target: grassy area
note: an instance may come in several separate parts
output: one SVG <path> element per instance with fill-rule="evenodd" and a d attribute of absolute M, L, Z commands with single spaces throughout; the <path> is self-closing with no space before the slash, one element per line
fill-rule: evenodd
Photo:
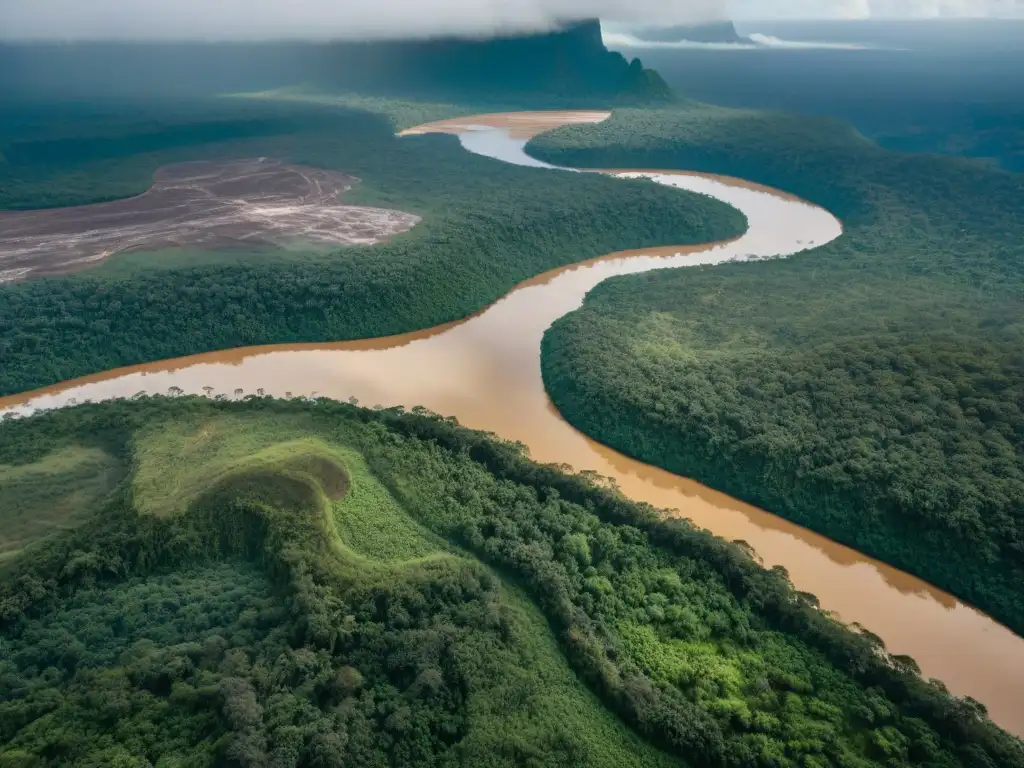
<path fill-rule="evenodd" d="M 741 214 L 711 199 L 638 181 L 630 182 L 586 174 L 557 174 L 509 165 L 465 152 L 452 136 L 395 137 L 395 127 L 416 119 L 450 114 L 449 106 L 321 97 L 326 103 L 265 97 L 195 100 L 182 102 L 67 105 L 3 106 L 15 118 L 0 131 L 0 147 L 10 162 L 0 168 L 0 208 L 29 208 L 97 202 L 143 192 L 159 165 L 188 159 L 265 156 L 351 173 L 361 180 L 346 196 L 346 201 L 407 211 L 424 217 L 411 231 L 386 244 L 325 252 L 304 250 L 253 253 L 245 248 L 214 254 L 198 251 L 119 255 L 97 269 L 65 277 L 0 286 L 0 393 L 13 393 L 117 366 L 251 344 L 324 341 L 383 336 L 432 326 L 470 315 L 521 281 L 549 269 L 621 249 L 726 239 L 745 228 Z"/>
<path fill-rule="evenodd" d="M 368 468 L 359 452 L 337 441 L 360 431 L 358 423 L 317 418 L 304 407 L 271 419 L 251 409 L 226 413 L 203 405 L 180 416 L 159 407 L 124 434 L 132 456 L 131 499 L 139 515 L 179 534 L 213 536 L 233 564 L 195 563 L 180 553 L 150 575 L 78 587 L 7 624 L 0 646 L 5 651 L 0 760 L 31 760 L 40 748 L 73 765 L 130 758 L 208 764 L 237 760 L 246 748 L 281 760 L 281 752 L 333 755 L 360 766 L 389 755 L 403 764 L 433 764 L 435 757 L 423 752 L 424 728 L 438 730 L 436 748 L 473 764 L 514 765 L 531 759 L 546 764 L 661 766 L 679 764 L 633 734 L 573 673 L 542 613 L 524 594 L 414 521 Z M 343 579 L 334 589 L 352 614 L 330 630 L 350 635 L 334 664 L 288 641 L 304 622 L 285 607 L 313 596 L 285 597 L 274 583 L 275 565 L 263 570 L 236 561 L 249 548 L 252 520 L 230 508 L 242 499 L 263 508 L 264 521 L 278 516 L 286 561 L 290 532 L 303 537 L 322 569 Z M 73 466 L 85 459 L 62 455 L 6 470 L 1 491 L 18 490 L 21 475 Z M 455 590 L 456 623 L 426 609 L 437 590 Z M 272 665 L 274 676 L 307 680 L 281 699 L 280 684 L 256 677 L 259 664 Z M 120 691 L 130 716 L 110 704 L 97 710 L 92 698 L 112 686 Z M 48 661 L 57 641 L 63 649 L 59 676 L 36 676 L 33 670 Z M 262 711 L 265 735 L 250 745 L 245 730 Z M 357 711 L 333 716 L 322 696 L 332 698 Z M 461 690 L 455 703 L 436 698 L 445 686 L 457 683 Z M 390 683 L 367 672 L 398 666 Z M 316 733 L 341 734 L 340 743 L 319 744 Z M 234 707 L 253 706 L 258 691 L 261 703 L 240 721 Z M 484 605 L 475 609 L 473 591 L 483 586 Z M 298 744 L 292 722 L 298 716 L 305 732 Z M 73 545 L 80 562 L 91 563 L 79 550 L 90 534 Z M 16 589 L 9 580 L 0 589 L 7 600 Z M 493 626 L 474 626 L 473 610 Z M 429 663 L 438 651 L 456 658 Z M 379 616 L 379 600 L 392 605 Z M 417 656 L 401 663 L 395 653 Z M 410 609 L 421 615 L 410 626 Z M 410 677 L 409 664 L 423 667 Z"/>
<path fill-rule="evenodd" d="M 185 421 L 155 424 L 137 436 L 133 447 L 134 465 L 132 484 L 135 503 L 140 512 L 157 516 L 180 515 L 206 490 L 235 472 L 279 468 L 283 470 L 316 458 L 335 465 L 334 473 L 346 473 L 342 461 L 324 443 L 311 439 L 301 440 L 297 437 L 308 432 L 308 425 L 288 425 L 252 424 L 248 420 L 228 419 Z M 319 485 L 319 478 L 311 478 Z"/>
<path fill-rule="evenodd" d="M 532 762 L 539 765 L 557 765 L 556 759 L 583 766 L 630 766 L 647 767 L 680 765 L 680 761 L 660 752 L 627 728 L 599 699 L 572 670 L 543 613 L 521 590 L 505 585 L 500 594 L 516 649 L 516 657 L 502 659 L 499 677 L 491 681 L 490 690 L 470 703 L 471 717 L 486 725 L 469 733 L 460 750 L 464 755 L 496 755 L 498 764 L 516 765 Z M 581 731 L 576 724 L 586 724 Z"/>
<path fill-rule="evenodd" d="M 349 469 L 352 482 L 348 493 L 332 505 L 337 528 L 342 541 L 353 550 L 361 555 L 380 562 L 401 563 L 434 554 L 448 549 L 443 541 L 414 522 L 389 492 L 370 472 L 361 456 L 354 452 L 349 452 L 346 463 Z"/>
<path fill-rule="evenodd" d="M 543 370 L 547 387 L 560 411 L 583 432 L 630 454 L 740 497 L 925 578 L 975 604 L 1018 631 L 1024 631 L 1024 600 L 1018 585 L 1024 580 L 1024 363 L 1024 244 L 1024 178 L 960 159 L 904 155 L 881 149 L 841 123 L 751 110 L 733 110 L 693 104 L 676 110 L 618 112 L 606 125 L 561 130 L 534 141 L 532 151 L 553 162 L 580 166 L 688 168 L 735 175 L 776 186 L 828 207 L 844 220 L 845 234 L 832 244 L 780 261 L 657 272 L 607 281 L 590 294 L 581 310 L 557 322 L 543 341 Z"/>
<path fill-rule="evenodd" d="M 22 465 L 0 464 L 0 560 L 11 558 L 25 547 L 54 533 L 76 527 L 97 513 L 106 499 L 124 475 L 125 470 L 117 460 L 99 448 L 72 445 L 59 448 L 37 461 Z"/>
<path fill-rule="evenodd" d="M 400 563 L 442 551 L 440 540 L 418 527 L 368 469 L 360 454 L 330 440 L 329 433 L 321 434 L 314 422 L 306 418 L 270 421 L 229 416 L 190 422 L 159 423 L 144 430 L 134 439 L 133 499 L 140 513 L 160 516 L 181 515 L 211 487 L 225 483 L 235 476 L 252 477 L 254 473 L 277 473 L 304 479 L 316 486 L 320 503 L 331 510 L 340 541 L 354 555 L 385 563 Z"/>

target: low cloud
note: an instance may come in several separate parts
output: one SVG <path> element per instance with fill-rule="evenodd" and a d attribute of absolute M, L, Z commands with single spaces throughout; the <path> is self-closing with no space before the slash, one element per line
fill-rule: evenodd
<path fill-rule="evenodd" d="M 734 18 L 745 19 L 775 19 L 782 18 L 803 19 L 932 18 L 1024 18 L 1024 0 L 732 0 L 730 7 Z"/>
<path fill-rule="evenodd" d="M 728 0 L 514 0 L 0 0 L 0 39 L 95 40 L 229 40 L 420 38 L 447 34 L 484 35 L 502 31 L 533 31 L 550 29 L 565 21 L 597 17 L 630 22 L 661 23 L 700 22 L 728 18 Z"/>
<path fill-rule="evenodd" d="M 818 49 L 841 50 L 869 50 L 869 46 L 853 43 L 814 42 L 785 40 L 777 37 L 757 33 L 749 35 L 747 42 L 731 43 L 712 43 L 683 40 L 669 42 L 644 40 L 626 32 L 606 32 L 603 36 L 605 44 L 613 50 L 640 49 L 684 49 L 734 51 L 777 49 L 790 50 Z"/>
<path fill-rule="evenodd" d="M 0 0 L 0 39 L 75 40 L 233 40 L 421 38 L 448 34 L 471 35 L 550 29 L 565 21 L 596 17 L 625 24 L 668 25 L 730 19 L 920 17 L 978 16 L 1024 18 L 1024 0 Z"/>

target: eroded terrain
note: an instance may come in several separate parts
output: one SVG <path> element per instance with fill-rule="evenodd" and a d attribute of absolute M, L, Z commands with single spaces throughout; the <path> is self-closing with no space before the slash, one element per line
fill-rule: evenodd
<path fill-rule="evenodd" d="M 265 158 L 224 161 L 198 161 L 170 165 L 156 171 L 152 188 L 137 197 L 100 204 L 58 209 L 0 213 L 0 283 L 91 268 L 114 253 L 188 246 L 215 249 L 239 244 L 285 246 L 299 244 L 320 247 L 373 244 L 410 229 L 420 220 L 416 215 L 393 210 L 344 204 L 341 196 L 359 180 L 338 172 L 288 164 Z"/>

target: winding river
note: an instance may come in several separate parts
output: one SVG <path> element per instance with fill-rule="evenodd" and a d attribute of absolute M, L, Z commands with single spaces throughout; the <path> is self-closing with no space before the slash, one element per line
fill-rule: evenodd
<path fill-rule="evenodd" d="M 750 543 L 767 566 L 784 565 L 797 588 L 817 595 L 823 608 L 880 636 L 892 653 L 914 656 L 926 677 L 940 678 L 955 694 L 972 696 L 986 705 L 993 720 L 1011 731 L 1024 736 L 1024 640 L 980 612 L 920 580 L 777 517 L 696 483 L 631 459 L 585 437 L 562 420 L 549 401 L 542 384 L 539 357 L 541 336 L 554 320 L 580 306 L 586 293 L 607 277 L 661 268 L 720 263 L 728 260 L 784 256 L 828 242 L 841 234 L 841 224 L 828 212 L 780 192 L 733 179 L 672 172 L 615 171 L 614 175 L 647 176 L 659 183 L 711 195 L 740 209 L 749 219 L 749 231 L 736 241 L 684 249 L 673 247 L 616 253 L 540 275 L 523 283 L 493 305 L 465 320 L 413 333 L 385 338 L 328 344 L 302 344 L 245 348 L 120 369 L 0 400 L 0 408 L 24 412 L 90 400 L 130 396 L 138 392 L 165 393 L 173 386 L 186 392 L 253 393 L 355 397 L 364 405 L 418 405 L 458 418 L 461 424 L 524 442 L 538 461 L 564 463 L 614 478 L 627 496 L 675 511 L 719 535 Z M 445 132 L 458 134 L 465 149 L 509 162 L 546 168 L 523 151 L 530 136 L 561 124 L 604 120 L 605 113 L 575 112 L 476 116 L 422 126 L 405 133 Z"/>

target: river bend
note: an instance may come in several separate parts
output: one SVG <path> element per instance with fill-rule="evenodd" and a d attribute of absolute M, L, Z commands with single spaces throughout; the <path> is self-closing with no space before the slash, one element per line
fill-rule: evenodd
<path fill-rule="evenodd" d="M 843 228 L 829 212 L 780 192 L 733 179 L 674 172 L 615 171 L 617 175 L 646 176 L 662 184 L 711 195 L 741 210 L 749 221 L 748 233 L 731 242 L 688 248 L 669 247 L 617 253 L 540 275 L 523 283 L 493 305 L 463 321 L 394 337 L 328 344 L 303 344 L 242 348 L 115 370 L 0 400 L 0 408 L 22 412 L 139 393 L 165 393 L 173 386 L 190 393 L 317 395 L 341 399 L 356 397 L 364 405 L 421 405 L 470 426 L 526 443 L 536 461 L 565 463 L 613 478 L 628 497 L 671 510 L 730 540 L 742 539 L 752 545 L 766 566 L 784 565 L 797 589 L 817 594 L 823 608 L 882 637 L 891 653 L 912 655 L 926 676 L 939 678 L 957 695 L 969 695 L 985 704 L 993 720 L 1014 733 L 1024 734 L 1024 640 L 980 612 L 923 581 L 791 523 L 694 482 L 631 459 L 585 437 L 560 418 L 543 389 L 539 360 L 541 336 L 554 320 L 579 307 L 588 291 L 608 277 L 662 268 L 786 256 L 834 240 Z M 551 169 L 523 152 L 529 137 L 557 125 L 604 120 L 605 112 L 492 114 L 431 124 L 404 133 L 447 132 L 457 134 L 467 150 L 508 162 Z"/>

